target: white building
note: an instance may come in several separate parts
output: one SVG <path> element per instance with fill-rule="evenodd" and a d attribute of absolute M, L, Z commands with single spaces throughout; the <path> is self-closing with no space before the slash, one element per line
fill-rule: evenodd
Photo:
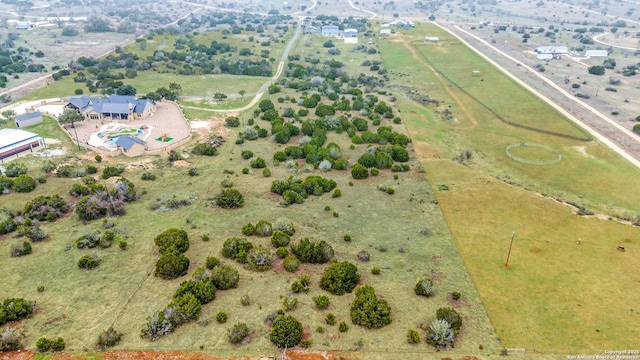
<path fill-rule="evenodd" d="M 533 51 L 539 54 L 567 54 L 569 49 L 565 46 L 542 46 L 535 48 Z"/>
<path fill-rule="evenodd" d="M 45 146 L 44 139 L 34 133 L 19 129 L 2 129 L 0 132 L 0 160 L 28 151 L 33 152 L 33 149 L 40 146 Z"/>
<path fill-rule="evenodd" d="M 588 50 L 584 53 L 587 58 L 598 57 L 608 57 L 609 55 L 608 51 L 606 50 Z"/>

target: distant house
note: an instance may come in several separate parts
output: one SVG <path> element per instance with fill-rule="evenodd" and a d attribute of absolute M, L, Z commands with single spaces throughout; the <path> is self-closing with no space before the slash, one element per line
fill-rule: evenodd
<path fill-rule="evenodd" d="M 134 136 L 124 135 L 118 137 L 115 143 L 118 148 L 122 150 L 123 154 L 124 154 L 130 157 L 140 156 L 144 154 L 146 149 L 147 149 L 147 145 L 145 141 Z"/>
<path fill-rule="evenodd" d="M 28 30 L 32 28 L 33 26 L 30 22 L 26 21 L 17 21 L 15 27 L 18 30 Z"/>
<path fill-rule="evenodd" d="M 542 46 L 535 48 L 534 51 L 539 54 L 550 54 L 554 55 L 559 54 L 567 54 L 569 49 L 565 46 Z"/>
<path fill-rule="evenodd" d="M 15 118 L 15 123 L 17 128 L 22 128 L 35 125 L 40 124 L 43 122 L 42 118 L 42 114 L 39 112 L 34 112 L 32 113 L 28 113 L 20 115 Z"/>
<path fill-rule="evenodd" d="M 34 133 L 19 129 L 2 129 L 0 132 L 0 160 L 28 151 L 32 152 L 34 148 L 45 145 L 44 139 Z"/>
<path fill-rule="evenodd" d="M 380 25 L 384 27 L 388 26 L 395 27 L 400 27 L 408 29 L 409 28 L 413 28 L 416 26 L 415 25 L 412 21 L 408 20 L 394 20 L 394 21 Z"/>
<path fill-rule="evenodd" d="M 344 38 L 357 38 L 358 34 L 358 30 L 356 29 L 349 28 L 344 30 L 343 35 Z"/>
<path fill-rule="evenodd" d="M 338 26 L 334 25 L 323 25 L 321 29 L 321 35 L 324 37 L 338 36 L 339 30 Z"/>
<path fill-rule="evenodd" d="M 77 97 L 71 98 L 65 108 L 76 110 L 84 116 L 86 120 L 134 120 L 143 119 L 152 115 L 156 110 L 156 104 L 152 100 L 146 99 L 138 99 L 134 96 L 112 95 L 106 98 L 91 98 L 87 96 Z"/>
<path fill-rule="evenodd" d="M 606 50 L 588 50 L 584 53 L 587 58 L 598 57 L 608 57 L 609 55 L 608 51 Z"/>
<path fill-rule="evenodd" d="M 388 28 L 384 28 L 380 29 L 380 33 L 379 36 L 382 37 L 389 37 L 391 33 L 391 29 L 387 27 Z"/>

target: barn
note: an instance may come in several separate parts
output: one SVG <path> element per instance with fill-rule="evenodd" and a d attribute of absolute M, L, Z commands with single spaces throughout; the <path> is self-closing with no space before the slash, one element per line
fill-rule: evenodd
<path fill-rule="evenodd" d="M 43 122 L 42 115 L 40 112 L 35 112 L 31 113 L 28 113 L 20 115 L 15 118 L 15 123 L 17 128 L 22 128 L 35 125 L 40 124 Z"/>
<path fill-rule="evenodd" d="M 34 133 L 19 129 L 2 129 L 0 132 L 0 160 L 28 151 L 33 153 L 33 149 L 45 145 L 44 139 Z"/>

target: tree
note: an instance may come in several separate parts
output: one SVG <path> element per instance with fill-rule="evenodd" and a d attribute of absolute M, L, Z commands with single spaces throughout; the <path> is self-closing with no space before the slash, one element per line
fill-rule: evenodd
<path fill-rule="evenodd" d="M 391 323 L 391 311 L 388 304 L 385 300 L 377 298 L 374 288 L 368 285 L 363 285 L 365 286 L 358 287 L 355 291 L 356 298 L 351 307 L 350 313 L 352 321 L 355 324 L 364 326 L 368 328 L 381 328 Z"/>
<path fill-rule="evenodd" d="M 219 92 L 216 92 L 213 97 L 215 100 L 220 101 L 221 101 L 227 98 L 227 95 L 224 94 Z"/>
<path fill-rule="evenodd" d="M 74 130 L 75 135 L 77 144 L 79 150 L 80 148 L 77 132 L 75 127 L 75 123 L 83 121 L 84 119 L 83 115 L 76 111 L 72 109 L 65 109 L 62 114 L 58 117 L 58 121 L 61 125 L 70 124 Z"/>
<path fill-rule="evenodd" d="M 360 280 L 357 267 L 352 263 L 345 261 L 341 263 L 336 261 L 332 263 L 326 268 L 325 268 L 323 276 L 320 282 L 320 287 L 325 290 L 335 295 L 342 295 L 346 293 L 351 293 Z"/>
<path fill-rule="evenodd" d="M 110 32 L 114 31 L 110 24 L 108 20 L 100 18 L 95 17 L 91 17 L 88 21 L 87 25 L 85 25 L 85 31 L 88 32 Z"/>
<path fill-rule="evenodd" d="M 246 94 L 246 90 L 240 90 L 239 93 L 239 95 L 240 93 L 242 100 L 245 94 Z"/>
<path fill-rule="evenodd" d="M 283 316 L 281 315 L 273 321 L 272 329 L 270 335 L 271 342 L 280 348 L 291 348 L 297 345 L 301 341 L 303 333 L 303 328 L 300 322 L 292 316 Z"/>
<path fill-rule="evenodd" d="M 600 76 L 605 74 L 605 67 L 601 65 L 596 65 L 589 67 L 588 70 L 589 73 L 595 75 L 600 75 Z"/>
<path fill-rule="evenodd" d="M 116 92 L 117 95 L 124 95 L 135 96 L 137 91 L 136 88 L 130 85 L 123 85 L 118 88 Z"/>
<path fill-rule="evenodd" d="M 15 119 L 16 114 L 14 110 L 6 110 L 1 113 L 3 117 L 10 121 L 13 121 L 14 117 Z"/>
<path fill-rule="evenodd" d="M 273 102 L 267 99 L 260 101 L 259 106 L 260 110 L 263 112 L 267 111 L 268 110 L 273 109 L 275 108 Z"/>

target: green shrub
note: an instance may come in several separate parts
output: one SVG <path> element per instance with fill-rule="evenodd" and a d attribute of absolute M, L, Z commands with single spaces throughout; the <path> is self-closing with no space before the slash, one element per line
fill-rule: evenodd
<path fill-rule="evenodd" d="M 228 316 L 226 312 L 221 311 L 216 314 L 216 321 L 221 324 L 226 322 L 228 320 Z"/>
<path fill-rule="evenodd" d="M 30 318 L 34 312 L 35 302 L 29 301 L 22 298 L 8 298 L 3 301 L 0 305 L 0 326 L 8 322 L 18 321 L 23 319 Z"/>
<path fill-rule="evenodd" d="M 300 342 L 300 346 L 305 349 L 307 349 L 311 347 L 312 345 L 312 340 L 310 339 L 305 339 Z"/>
<path fill-rule="evenodd" d="M 280 258 L 282 259 L 286 258 L 289 254 L 289 252 L 287 248 L 285 247 L 278 247 L 276 251 L 276 255 Z"/>
<path fill-rule="evenodd" d="M 4 194 L 8 192 L 12 189 L 14 181 L 10 177 L 0 176 L 0 195 Z"/>
<path fill-rule="evenodd" d="M 433 321 L 427 330 L 427 343 L 439 347 L 446 347 L 453 344 L 455 336 L 454 332 L 449 323 L 446 320 L 438 319 Z"/>
<path fill-rule="evenodd" d="M 407 343 L 412 344 L 416 344 L 420 343 L 420 336 L 418 331 L 414 329 L 408 329 L 407 334 Z"/>
<path fill-rule="evenodd" d="M 423 278 L 425 279 L 420 279 L 416 284 L 414 288 L 414 291 L 416 295 L 418 295 L 428 297 L 435 295 L 435 289 L 433 288 L 433 284 L 432 280 L 428 278 Z"/>
<path fill-rule="evenodd" d="M 300 261 L 296 256 L 292 255 L 288 255 L 283 261 L 283 266 L 287 272 L 295 272 L 298 268 L 300 264 Z"/>
<path fill-rule="evenodd" d="M 264 178 L 265 177 L 270 177 L 271 175 L 271 171 L 267 168 L 265 167 L 262 172 Z"/>
<path fill-rule="evenodd" d="M 4 329 L 0 329 L 0 353 L 4 352 L 17 351 L 22 350 L 24 347 L 21 341 L 25 336 L 20 330 L 13 328 L 6 328 Z"/>
<path fill-rule="evenodd" d="M 377 176 L 379 174 L 379 170 L 376 168 L 371 168 L 370 173 L 373 176 Z"/>
<path fill-rule="evenodd" d="M 277 230 L 275 231 L 274 231 L 271 238 L 271 242 L 273 246 L 277 248 L 281 247 L 285 247 L 289 244 L 290 240 L 290 236 L 281 231 Z"/>
<path fill-rule="evenodd" d="M 11 251 L 11 257 L 19 257 L 27 255 L 32 253 L 32 246 L 30 242 L 28 241 L 24 241 L 20 244 L 19 244 L 12 246 Z"/>
<path fill-rule="evenodd" d="M 23 174 L 21 174 L 14 179 L 12 189 L 17 192 L 21 193 L 25 193 L 30 192 L 34 190 L 36 186 L 36 180 L 30 176 Z"/>
<path fill-rule="evenodd" d="M 197 298 L 201 305 L 207 304 L 215 299 L 216 288 L 213 283 L 212 278 L 208 276 L 201 276 L 194 279 L 196 280 L 190 280 L 184 281 L 180 284 L 178 288 L 174 294 L 174 299 L 181 297 L 186 294 L 191 294 Z"/>
<path fill-rule="evenodd" d="M 462 327 L 462 318 L 458 312 L 452 308 L 439 308 L 436 313 L 437 319 L 444 320 L 450 325 L 456 335 Z"/>
<path fill-rule="evenodd" d="M 328 313 L 325 317 L 325 322 L 329 325 L 334 325 L 336 321 L 336 318 L 334 314 L 332 313 Z"/>
<path fill-rule="evenodd" d="M 233 344 L 238 344 L 242 343 L 247 340 L 250 334 L 250 330 L 248 326 L 244 323 L 237 323 L 230 329 L 229 329 L 227 334 L 229 342 Z"/>
<path fill-rule="evenodd" d="M 118 344 L 122 340 L 123 333 L 117 331 L 111 326 L 109 329 L 101 333 L 98 338 L 96 342 L 96 347 L 100 349 L 105 349 L 109 347 L 112 347 Z"/>
<path fill-rule="evenodd" d="M 254 235 L 255 231 L 255 226 L 251 223 L 246 223 L 242 228 L 242 233 L 247 236 L 249 236 Z"/>
<path fill-rule="evenodd" d="M 235 259 L 242 263 L 246 261 L 240 261 L 241 257 L 246 260 L 246 254 L 253 248 L 253 244 L 244 238 L 233 238 L 229 238 L 224 242 L 222 251 L 222 255 L 226 258 Z"/>
<path fill-rule="evenodd" d="M 89 174 L 96 174 L 98 170 L 98 168 L 96 166 L 92 165 L 87 165 L 86 168 L 86 173 Z"/>
<path fill-rule="evenodd" d="M 32 242 L 39 242 L 45 240 L 47 236 L 44 230 L 40 226 L 36 225 L 21 225 L 18 229 L 20 233 L 26 237 Z"/>
<path fill-rule="evenodd" d="M 104 232 L 97 230 L 82 236 L 76 240 L 76 246 L 78 249 L 89 248 L 94 248 L 99 246 L 103 248 L 107 248 L 111 246 L 116 237 L 114 232 L 110 230 L 107 230 Z"/>
<path fill-rule="evenodd" d="M 51 348 L 51 341 L 47 338 L 41 337 L 43 338 L 39 338 L 36 343 L 37 351 L 41 353 L 43 353 L 49 351 Z"/>
<path fill-rule="evenodd" d="M 287 297 L 284 298 L 283 303 L 283 307 L 286 309 L 284 310 L 290 311 L 294 310 L 297 306 L 298 300 L 297 298 L 291 298 L 287 296 Z"/>
<path fill-rule="evenodd" d="M 393 189 L 395 188 L 389 187 L 386 189 L 386 193 L 390 195 L 394 194 L 395 190 Z"/>
<path fill-rule="evenodd" d="M 348 325 L 343 321 L 341 322 L 340 322 L 339 326 L 339 330 L 340 332 L 344 332 L 348 331 Z"/>
<path fill-rule="evenodd" d="M 69 192 L 70 195 L 76 197 L 81 197 L 86 196 L 90 194 L 90 189 L 87 187 L 81 184 L 73 184 L 70 189 Z"/>
<path fill-rule="evenodd" d="M 373 268 L 372 266 L 371 273 L 374 275 L 379 275 L 381 272 L 380 268 L 374 266 Z"/>
<path fill-rule="evenodd" d="M 50 349 L 55 352 L 63 351 L 65 349 L 66 345 L 64 339 L 60 337 L 59 337 L 55 340 L 51 341 L 50 345 L 51 343 Z"/>
<path fill-rule="evenodd" d="M 324 270 L 324 274 L 320 282 L 320 287 L 325 290 L 335 295 L 342 295 L 346 293 L 351 293 L 360 280 L 360 276 L 358 273 L 357 267 L 353 264 L 347 261 L 341 262 L 334 261 Z"/>
<path fill-rule="evenodd" d="M 122 165 L 118 165 L 114 166 L 108 166 L 103 169 L 102 174 L 102 179 L 108 179 L 108 178 L 117 176 L 121 175 L 124 170 L 124 166 Z"/>
<path fill-rule="evenodd" d="M 255 235 L 260 236 L 271 236 L 273 232 L 273 227 L 271 223 L 267 221 L 263 220 L 260 220 L 255 226 Z"/>
<path fill-rule="evenodd" d="M 154 276 L 168 280 L 177 278 L 187 274 L 190 261 L 184 254 L 175 249 L 169 249 L 160 257 L 156 263 Z"/>
<path fill-rule="evenodd" d="M 462 293 L 458 292 L 455 291 L 451 293 L 451 296 L 453 300 L 459 300 L 461 298 L 461 294 Z"/>
<path fill-rule="evenodd" d="M 224 189 L 221 194 L 216 197 L 215 200 L 216 205 L 226 209 L 230 209 L 239 208 L 244 205 L 244 199 L 242 194 L 238 190 L 234 189 Z"/>
<path fill-rule="evenodd" d="M 82 220 L 89 221 L 98 219 L 107 216 L 109 210 L 106 205 L 97 198 L 89 196 L 83 196 L 76 204 L 76 213 L 81 221 Z"/>
<path fill-rule="evenodd" d="M 156 175 L 148 171 L 146 171 L 142 173 L 141 178 L 142 180 L 147 181 L 151 181 L 156 179 Z"/>
<path fill-rule="evenodd" d="M 45 173 L 49 174 L 56 170 L 56 166 L 54 162 L 51 160 L 46 160 L 43 164 L 41 168 L 41 170 Z"/>
<path fill-rule="evenodd" d="M 96 162 L 100 163 L 103 159 L 101 155 L 99 154 L 98 154 L 93 158 L 97 161 Z"/>
<path fill-rule="evenodd" d="M 343 241 L 349 242 L 351 241 L 351 237 L 350 234 L 345 234 L 343 238 L 345 240 Z"/>
<path fill-rule="evenodd" d="M 318 264 L 330 262 L 334 255 L 333 247 L 324 241 L 321 241 L 317 243 L 312 242 L 307 239 L 302 239 L 299 243 L 290 245 L 293 253 L 301 262 Z"/>
<path fill-rule="evenodd" d="M 269 248 L 259 247 L 250 249 L 247 253 L 247 264 L 250 269 L 256 271 L 264 271 L 270 269 L 273 265 L 273 257 Z"/>
<path fill-rule="evenodd" d="M 270 335 L 270 339 L 274 345 L 280 348 L 291 348 L 297 345 L 302 340 L 303 330 L 302 324 L 298 320 L 291 316 L 280 316 L 273 321 L 272 328 Z"/>
<path fill-rule="evenodd" d="M 341 190 L 339 189 L 335 189 L 332 195 L 332 198 L 337 198 L 341 196 Z"/>
<path fill-rule="evenodd" d="M 238 117 L 233 116 L 225 118 L 226 126 L 231 127 L 239 127 L 240 125 L 240 120 Z"/>
<path fill-rule="evenodd" d="M 18 176 L 26 174 L 28 169 L 26 165 L 18 162 L 10 162 L 5 168 L 5 174 L 7 177 L 14 178 L 18 177 Z"/>
<path fill-rule="evenodd" d="M 206 143 L 200 143 L 202 144 L 198 144 L 193 148 L 191 152 L 195 155 L 208 156 L 213 156 L 217 155 L 217 150 L 215 146 L 210 145 Z"/>
<path fill-rule="evenodd" d="M 93 255 L 88 255 L 84 254 L 79 260 L 77 264 L 77 266 L 81 269 L 93 269 L 99 266 L 99 265 L 101 261 L 97 256 Z"/>
<path fill-rule="evenodd" d="M 184 230 L 175 228 L 170 228 L 157 235 L 154 241 L 159 250 L 160 253 L 163 254 L 169 251 L 175 250 L 181 253 L 186 252 L 189 248 L 189 241 L 187 233 Z"/>
<path fill-rule="evenodd" d="M 264 168 L 266 167 L 266 163 L 264 159 L 260 157 L 259 157 L 250 161 L 250 164 L 251 168 Z"/>
<path fill-rule="evenodd" d="M 278 151 L 274 153 L 273 159 L 277 161 L 282 162 L 286 161 L 288 158 L 284 151 Z"/>
<path fill-rule="evenodd" d="M 254 154 L 253 153 L 252 151 L 248 150 L 243 150 L 241 153 L 242 158 L 246 160 L 252 158 Z"/>
<path fill-rule="evenodd" d="M 356 179 L 366 179 L 369 175 L 368 169 L 360 163 L 356 163 L 352 168 L 351 173 L 353 178 Z"/>
<path fill-rule="evenodd" d="M 322 295 L 318 296 L 313 299 L 315 304 L 317 308 L 321 310 L 326 309 L 328 308 L 330 304 L 330 300 L 328 296 Z"/>
<path fill-rule="evenodd" d="M 206 258 L 206 268 L 210 270 L 220 265 L 220 262 L 218 258 L 216 257 L 210 256 Z"/>
<path fill-rule="evenodd" d="M 374 288 L 368 285 L 358 287 L 355 291 L 355 295 L 356 297 L 351 307 L 350 312 L 352 323 L 370 328 L 381 328 L 391 323 L 391 309 L 386 301 L 378 298 L 375 294 Z"/>
<path fill-rule="evenodd" d="M 199 176 L 200 174 L 199 168 L 193 167 L 188 170 L 188 175 L 191 176 Z"/>
<path fill-rule="evenodd" d="M 211 277 L 215 286 L 219 290 L 227 290 L 232 288 L 236 288 L 239 280 L 239 274 L 237 270 L 231 267 L 222 265 L 218 266 L 211 270 Z"/>

